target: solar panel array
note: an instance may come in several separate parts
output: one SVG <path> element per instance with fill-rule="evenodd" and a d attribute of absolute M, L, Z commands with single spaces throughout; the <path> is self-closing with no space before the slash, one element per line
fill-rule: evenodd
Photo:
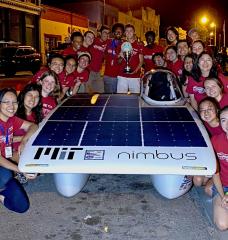
<path fill-rule="evenodd" d="M 85 95 L 78 95 L 67 100 L 54 112 L 42 129 L 32 145 L 35 146 L 125 146 L 165 146 L 202 147 L 206 146 L 204 139 L 198 127 L 188 110 L 185 106 L 181 107 L 159 107 L 155 106 L 145 107 L 140 106 L 139 97 L 134 95 L 100 95 L 94 106 L 90 101 L 91 96 Z"/>

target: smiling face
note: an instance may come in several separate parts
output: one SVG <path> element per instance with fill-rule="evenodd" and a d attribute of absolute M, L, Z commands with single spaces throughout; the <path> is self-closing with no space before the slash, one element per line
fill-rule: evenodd
<path fill-rule="evenodd" d="M 77 50 L 81 48 L 80 47 L 82 46 L 83 41 L 83 37 L 81 36 L 75 36 L 73 39 L 72 44 L 73 48 Z"/>
<path fill-rule="evenodd" d="M 194 42 L 192 46 L 192 53 L 196 54 L 197 55 L 201 54 L 204 50 L 204 47 L 201 42 Z"/>
<path fill-rule="evenodd" d="M 121 39 L 123 35 L 123 31 L 121 27 L 117 27 L 115 30 L 114 34 L 113 32 L 115 39 Z"/>
<path fill-rule="evenodd" d="M 181 42 L 179 43 L 178 44 L 177 51 L 179 56 L 183 57 L 187 55 L 189 52 L 189 48 L 187 42 Z"/>
<path fill-rule="evenodd" d="M 56 73 L 57 74 L 59 74 L 63 71 L 64 67 L 64 63 L 63 59 L 56 57 L 57 58 L 53 58 L 50 64 L 50 69 Z"/>
<path fill-rule="evenodd" d="M 81 56 L 78 61 L 78 66 L 79 68 L 84 70 L 85 69 L 88 67 L 89 63 L 90 60 L 88 56 L 84 55 L 85 56 Z"/>
<path fill-rule="evenodd" d="M 56 85 L 56 82 L 53 76 L 49 76 L 45 77 L 42 81 L 39 82 L 41 82 L 42 90 L 42 95 L 43 97 L 47 97 L 54 89 Z"/>
<path fill-rule="evenodd" d="M 129 40 L 133 40 L 134 38 L 135 30 L 131 27 L 127 27 L 125 30 L 126 39 Z"/>
<path fill-rule="evenodd" d="M 193 66 L 193 59 L 190 57 L 186 57 L 184 61 L 184 67 L 186 71 L 190 72 L 192 70 Z"/>
<path fill-rule="evenodd" d="M 208 76 L 213 64 L 213 61 L 210 55 L 206 53 L 204 54 L 199 58 L 198 65 L 204 77 L 207 77 Z"/>
<path fill-rule="evenodd" d="M 171 48 L 167 50 L 166 53 L 166 59 L 169 61 L 174 62 L 177 58 L 177 54 L 175 50 Z"/>
<path fill-rule="evenodd" d="M 170 29 L 167 33 L 167 37 L 168 41 L 172 42 L 171 43 L 177 40 L 177 37 L 175 33 L 171 30 Z"/>
<path fill-rule="evenodd" d="M 17 110 L 18 106 L 17 97 L 14 93 L 10 92 L 6 92 L 2 99 L 2 100 L 0 104 L 0 119 L 5 122 L 6 122 L 9 118 L 14 116 Z"/>
<path fill-rule="evenodd" d="M 66 63 L 65 69 L 68 75 L 69 74 L 70 74 L 74 72 L 76 68 L 76 60 L 73 58 L 71 58 L 67 60 Z"/>
<path fill-rule="evenodd" d="M 221 112 L 220 117 L 220 123 L 222 128 L 225 133 L 226 133 L 228 139 L 228 110 L 227 108 Z"/>
<path fill-rule="evenodd" d="M 32 90 L 33 91 L 29 91 L 25 94 L 24 101 L 24 106 L 25 108 L 28 113 L 32 111 L 31 110 L 37 106 L 39 102 L 39 93 L 38 91 Z"/>
<path fill-rule="evenodd" d="M 217 110 L 212 102 L 208 101 L 206 101 L 202 102 L 199 106 L 199 111 L 201 119 L 206 122 L 210 124 L 211 123 L 214 121 L 216 121 L 217 117 Z"/>
<path fill-rule="evenodd" d="M 219 86 L 217 82 L 212 79 L 209 79 L 204 81 L 204 85 L 205 91 L 208 97 L 209 96 L 214 98 L 219 101 L 222 96 L 222 90 L 220 86 Z"/>
<path fill-rule="evenodd" d="M 101 40 L 104 41 L 105 41 L 109 38 L 110 30 L 106 29 L 104 29 L 101 33 Z"/>

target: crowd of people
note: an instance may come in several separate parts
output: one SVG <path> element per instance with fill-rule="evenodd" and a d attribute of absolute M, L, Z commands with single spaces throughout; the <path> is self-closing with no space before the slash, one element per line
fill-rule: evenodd
<path fill-rule="evenodd" d="M 33 77 L 31 82 L 22 90 L 18 96 L 14 89 L 9 88 L 0 90 L 0 140 L 1 144 L 0 165 L 0 201 L 9 209 L 16 212 L 25 212 L 29 207 L 29 201 L 26 193 L 20 182 L 23 176 L 27 179 L 36 178 L 20 171 L 17 166 L 20 154 L 29 138 L 36 130 L 40 122 L 65 98 L 80 93 L 106 93 L 113 94 L 130 92 L 136 94 L 140 93 L 142 75 L 152 69 L 167 69 L 176 75 L 184 97 L 189 100 L 192 107 L 197 111 L 209 134 L 218 160 L 218 168 L 214 176 L 194 176 L 193 181 L 196 186 L 205 185 L 205 192 L 213 197 L 214 217 L 215 224 L 222 230 L 228 230 L 228 78 L 224 75 L 222 67 L 216 60 L 213 52 L 201 39 L 197 29 L 191 29 L 188 33 L 187 39 L 179 40 L 179 35 L 175 27 L 169 27 L 166 32 L 167 46 L 165 47 L 155 43 L 156 35 L 152 30 L 145 33 L 146 44 L 138 41 L 134 26 L 130 24 L 115 23 L 112 27 L 102 26 L 96 34 L 90 30 L 84 33 L 74 32 L 71 36 L 71 46 L 67 48 L 60 54 L 52 55 L 48 60 L 47 66 L 40 69 Z M 128 62 L 131 72 L 125 72 L 126 62 L 121 47 L 124 42 L 129 42 L 133 48 Z"/>

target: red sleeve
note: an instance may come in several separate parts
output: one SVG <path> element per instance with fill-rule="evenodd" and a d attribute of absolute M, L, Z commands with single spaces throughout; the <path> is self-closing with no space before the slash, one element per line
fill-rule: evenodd
<path fill-rule="evenodd" d="M 20 129 L 22 125 L 24 122 L 24 120 L 16 116 L 12 117 L 11 121 L 12 119 L 12 124 L 13 126 L 14 132 Z"/>
<path fill-rule="evenodd" d="M 193 88 L 195 84 L 193 83 L 195 82 L 193 78 L 191 77 L 192 76 L 188 77 L 188 82 L 186 90 L 186 92 L 190 94 L 194 94 Z"/>

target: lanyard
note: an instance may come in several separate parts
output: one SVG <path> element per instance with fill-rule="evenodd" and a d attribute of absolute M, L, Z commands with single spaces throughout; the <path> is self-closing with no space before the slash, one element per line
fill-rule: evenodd
<path fill-rule="evenodd" d="M 9 127 L 6 132 L 6 145 L 10 144 L 9 143 Z M 0 130 L 4 136 L 5 133 L 4 128 L 1 124 L 0 126 Z"/>

